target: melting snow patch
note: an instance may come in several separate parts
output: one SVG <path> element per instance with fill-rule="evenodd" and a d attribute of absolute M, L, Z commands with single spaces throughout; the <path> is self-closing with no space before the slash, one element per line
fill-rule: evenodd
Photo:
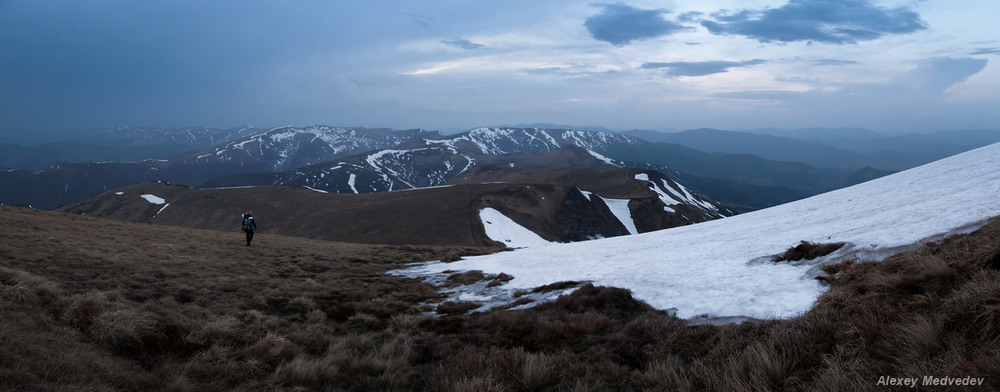
<path fill-rule="evenodd" d="M 586 151 L 591 155 L 601 161 L 609 165 L 616 166 L 620 166 L 617 164 L 611 159 L 598 153 L 588 149 Z"/>
<path fill-rule="evenodd" d="M 610 199 L 601 197 L 610 210 L 626 228 L 630 234 L 639 234 L 631 215 L 628 205 L 630 201 L 629 199 Z"/>
<path fill-rule="evenodd" d="M 116 192 L 115 195 L 124 195 L 124 192 Z"/>
<path fill-rule="evenodd" d="M 302 186 L 305 188 L 315 192 L 322 193 L 330 193 L 327 191 L 323 190 L 314 188 L 307 186 Z"/>
<path fill-rule="evenodd" d="M 351 173 L 348 180 L 348 184 L 350 188 L 353 192 L 354 194 L 358 194 L 359 193 L 355 186 L 357 176 L 353 173 Z"/>
<path fill-rule="evenodd" d="M 523 227 L 493 208 L 484 208 L 480 213 L 480 218 L 483 224 L 487 236 L 492 240 L 503 243 L 508 247 L 513 248 L 520 248 L 548 244 L 552 243 L 545 240 L 535 233 Z"/>
<path fill-rule="evenodd" d="M 158 204 L 156 205 L 164 204 L 166 203 L 165 199 L 162 198 L 151 194 L 144 194 L 140 196 L 152 204 Z"/>
<path fill-rule="evenodd" d="M 170 203 L 165 203 L 161 209 L 155 214 L 154 213 L 154 217 L 158 215 L 170 205 Z"/>

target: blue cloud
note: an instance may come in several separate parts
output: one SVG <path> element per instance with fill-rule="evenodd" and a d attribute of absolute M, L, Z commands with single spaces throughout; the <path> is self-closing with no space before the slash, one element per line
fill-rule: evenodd
<path fill-rule="evenodd" d="M 408 17 L 409 17 L 411 21 L 421 27 L 427 29 L 431 28 L 431 24 L 434 19 L 435 18 L 425 15 L 415 13 L 405 12 L 401 14 Z"/>
<path fill-rule="evenodd" d="M 864 102 L 886 102 L 895 100 L 926 101 L 934 101 L 941 98 L 945 90 L 964 81 L 982 71 L 988 64 L 988 60 L 971 58 L 928 58 L 918 62 L 912 70 L 902 74 L 885 84 L 843 84 L 841 89 L 834 91 L 812 91 L 804 92 L 773 90 L 728 92 L 712 94 L 713 97 L 732 99 L 794 102 L 800 104 L 823 99 L 844 102 L 854 101 L 860 97 L 865 97 Z"/>
<path fill-rule="evenodd" d="M 616 46 L 623 46 L 635 41 L 669 35 L 689 28 L 678 23 L 664 19 L 663 15 L 668 11 L 658 10 L 643 10 L 620 3 L 614 4 L 603 4 L 601 12 L 587 19 L 584 24 L 593 38 L 610 43 Z"/>
<path fill-rule="evenodd" d="M 965 58 L 931 58 L 923 60 L 917 64 L 917 67 L 905 74 L 900 76 L 897 81 L 903 86 L 913 89 L 918 89 L 933 92 L 941 92 L 954 85 L 963 82 L 984 69 L 988 63 L 987 59 Z"/>
<path fill-rule="evenodd" d="M 444 44 L 458 48 L 462 49 L 471 50 L 479 48 L 484 46 L 484 45 L 472 42 L 465 39 L 456 39 L 452 40 L 446 40 L 440 41 Z"/>
<path fill-rule="evenodd" d="M 1000 48 L 995 47 L 992 47 L 988 48 L 980 48 L 972 52 L 971 55 L 981 55 L 1000 54 Z"/>
<path fill-rule="evenodd" d="M 858 62 L 849 60 L 829 59 L 821 59 L 813 61 L 813 62 L 819 65 L 826 66 L 836 66 L 849 65 L 858 64 Z"/>
<path fill-rule="evenodd" d="M 723 11 L 713 13 L 710 19 L 703 19 L 700 23 L 715 35 L 739 35 L 754 39 L 760 42 L 783 42 L 810 41 L 839 44 L 852 44 L 861 41 L 877 39 L 888 34 L 905 34 L 925 30 L 927 26 L 917 13 L 903 7 L 890 9 L 873 5 L 871 0 L 790 0 L 789 4 L 776 8 L 771 8 L 760 11 L 748 10 L 740 10 L 735 12 Z"/>
<path fill-rule="evenodd" d="M 719 73 L 728 72 L 728 69 L 733 68 L 750 66 L 764 63 L 767 61 L 760 59 L 754 59 L 740 62 L 722 61 L 692 62 L 652 62 L 642 64 L 640 68 L 645 69 L 651 69 L 668 68 L 667 75 L 675 77 L 684 76 L 704 76 Z"/>

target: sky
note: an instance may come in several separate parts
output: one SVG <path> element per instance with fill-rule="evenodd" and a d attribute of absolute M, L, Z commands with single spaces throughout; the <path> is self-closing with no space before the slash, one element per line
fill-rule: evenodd
<path fill-rule="evenodd" d="M 1000 2 L 989 0 L 697 0 L 603 2 L 560 0 L 547 1 L 391 0 L 378 1 L 148 0 L 0 0 L 0 140 L 68 134 L 121 126 L 212 127 L 307 125 L 361 126 L 452 131 L 504 124 L 548 123 L 623 129 L 679 130 L 704 127 L 727 129 L 828 127 L 858 127 L 892 133 L 1000 127 L 1000 29 L 994 26 Z"/>

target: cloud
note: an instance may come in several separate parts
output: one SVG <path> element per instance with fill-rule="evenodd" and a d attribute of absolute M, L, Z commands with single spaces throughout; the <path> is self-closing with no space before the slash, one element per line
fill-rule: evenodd
<path fill-rule="evenodd" d="M 740 62 L 722 61 L 692 62 L 651 62 L 642 64 L 639 68 L 646 69 L 650 69 L 669 68 L 666 74 L 673 77 L 686 76 L 704 76 L 719 73 L 727 72 L 731 68 L 751 66 L 767 62 L 761 59 L 755 59 Z"/>
<path fill-rule="evenodd" d="M 985 59 L 965 58 L 928 58 L 918 62 L 913 69 L 884 84 L 843 84 L 839 89 L 830 91 L 806 91 L 802 92 L 778 90 L 740 91 L 717 93 L 710 95 L 719 98 L 764 101 L 780 101 L 801 104 L 806 102 L 845 103 L 851 102 L 862 105 L 875 102 L 880 104 L 892 101 L 919 102 L 937 102 L 943 98 L 945 90 L 964 81 L 983 70 L 989 62 Z"/>
<path fill-rule="evenodd" d="M 830 59 L 819 59 L 813 61 L 815 64 L 825 66 L 838 66 L 858 64 L 860 62 L 848 60 Z"/>
<path fill-rule="evenodd" d="M 472 42 L 465 39 L 454 39 L 452 40 L 442 40 L 441 43 L 458 48 L 462 49 L 471 50 L 479 48 L 484 46 L 484 45 Z"/>
<path fill-rule="evenodd" d="M 658 10 L 644 10 L 619 3 L 614 4 L 600 4 L 603 8 L 600 13 L 590 17 L 585 21 L 584 25 L 588 30 L 593 38 L 610 43 L 616 46 L 624 46 L 634 41 L 648 39 L 672 34 L 689 28 L 678 23 L 666 20 L 662 17 L 668 11 Z"/>
<path fill-rule="evenodd" d="M 1000 54 L 1000 48 L 996 47 L 990 47 L 988 48 L 980 48 L 969 54 L 974 55 L 983 55 L 996 54 Z"/>
<path fill-rule="evenodd" d="M 712 14 L 712 19 L 704 19 L 700 23 L 715 35 L 739 35 L 754 39 L 760 42 L 783 42 L 810 41 L 839 44 L 852 44 L 862 41 L 878 39 L 888 34 L 905 34 L 925 30 L 927 26 L 917 13 L 902 7 L 890 9 L 873 5 L 871 0 L 790 0 L 788 4 L 780 7 L 761 10 L 720 11 Z"/>
<path fill-rule="evenodd" d="M 896 83 L 906 88 L 931 92 L 941 92 L 954 85 L 962 82 L 983 70 L 989 62 L 985 59 L 965 58 L 931 58 L 923 60 L 912 70 L 896 79 Z"/>

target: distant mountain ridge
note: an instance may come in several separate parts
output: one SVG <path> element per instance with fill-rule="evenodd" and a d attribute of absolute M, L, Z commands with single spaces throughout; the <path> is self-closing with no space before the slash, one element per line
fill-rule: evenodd
<path fill-rule="evenodd" d="M 0 203 L 48 209 L 88 198 L 105 190 L 150 181 L 162 181 L 196 186 L 215 187 L 293 184 L 336 193 L 364 193 L 437 186 L 475 166 L 500 163 L 520 167 L 557 167 L 571 161 L 578 167 L 632 166 L 657 170 L 709 195 L 717 191 L 728 204 L 742 210 L 764 207 L 837 188 L 887 173 L 872 169 L 831 168 L 821 169 L 801 163 L 770 160 L 747 154 L 710 153 L 669 143 L 654 143 L 624 134 L 576 130 L 529 128 L 482 128 L 451 135 L 417 129 L 398 131 L 374 128 L 311 126 L 264 129 L 245 127 L 223 130 L 192 128 L 169 130 L 130 128 L 116 129 L 100 136 L 104 143 L 120 143 L 137 151 L 158 143 L 181 154 L 167 159 L 98 163 L 75 163 L 0 171 Z M 538 157 L 568 148 L 580 150 L 559 153 L 562 158 Z"/>
<path fill-rule="evenodd" d="M 703 128 L 670 133 L 639 130 L 625 131 L 626 134 L 656 143 L 669 142 L 702 151 L 731 154 L 752 154 L 770 160 L 805 163 L 818 168 L 859 168 L 868 167 L 891 171 L 903 170 L 982 146 L 1000 142 L 1000 131 L 988 130 L 971 130 L 890 136 L 864 129 L 845 128 L 831 129 L 760 129 L 741 131 L 731 131 Z"/>

